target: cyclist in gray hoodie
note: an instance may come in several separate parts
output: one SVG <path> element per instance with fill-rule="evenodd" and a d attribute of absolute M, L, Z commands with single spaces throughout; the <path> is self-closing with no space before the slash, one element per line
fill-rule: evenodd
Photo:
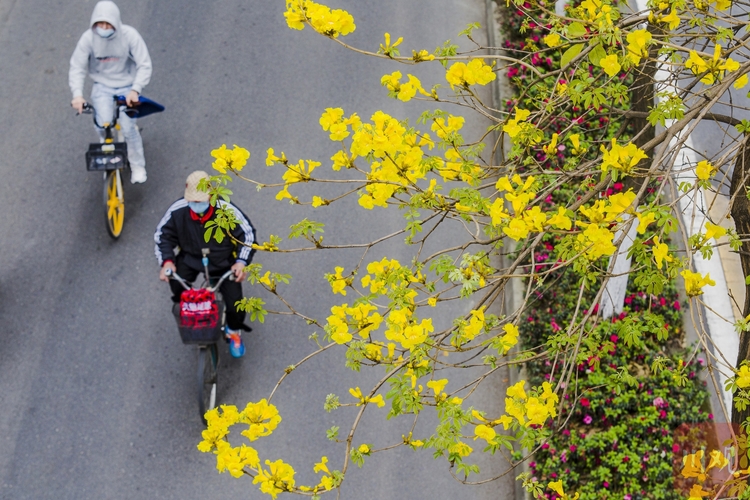
<path fill-rule="evenodd" d="M 144 87 L 149 83 L 152 71 L 151 59 L 145 43 L 136 29 L 121 22 L 119 9 L 114 2 L 108 0 L 98 1 L 93 11 L 89 25 L 90 29 L 83 33 L 70 60 L 69 84 L 73 97 L 71 104 L 80 114 L 86 101 L 82 94 L 87 73 L 94 81 L 90 99 L 96 111 L 96 123 L 103 124 L 112 121 L 114 110 L 114 95 L 125 95 L 128 106 L 138 101 L 139 95 Z M 121 112 L 119 116 L 119 122 L 127 143 L 132 183 L 141 183 L 147 180 L 142 139 L 134 120 Z M 104 129 L 97 127 L 100 136 L 104 139 Z"/>

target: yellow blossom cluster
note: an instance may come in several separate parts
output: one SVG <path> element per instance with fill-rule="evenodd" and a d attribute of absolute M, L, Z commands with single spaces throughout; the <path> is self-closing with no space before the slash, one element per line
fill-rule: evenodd
<path fill-rule="evenodd" d="M 514 118 L 509 119 L 507 123 L 503 125 L 503 131 L 507 133 L 510 138 L 515 140 L 517 138 L 523 142 L 533 145 L 541 141 L 543 134 L 536 128 L 534 124 L 527 122 L 531 112 L 523 109 L 515 108 L 515 113 Z"/>
<path fill-rule="evenodd" d="M 613 21 L 619 17 L 617 9 L 613 8 L 608 2 L 600 0 L 584 0 L 578 8 L 580 14 L 583 19 L 596 25 L 601 32 L 613 26 Z"/>
<path fill-rule="evenodd" d="M 502 355 L 506 354 L 518 343 L 519 331 L 517 327 L 511 323 L 507 323 L 503 328 L 505 334 L 500 338 L 503 348 Z"/>
<path fill-rule="evenodd" d="M 454 134 L 458 132 L 463 127 L 465 120 L 463 117 L 459 116 L 448 115 L 447 118 L 439 117 L 434 118 L 430 129 L 436 134 L 439 139 L 446 141 Z"/>
<path fill-rule="evenodd" d="M 253 484 L 260 484 L 259 488 L 261 492 L 269 495 L 275 500 L 279 493 L 294 491 L 295 482 L 294 477 L 295 472 L 291 465 L 285 463 L 280 459 L 273 462 L 269 460 L 265 461 L 267 468 L 260 468 L 257 475 L 253 480 Z"/>
<path fill-rule="evenodd" d="M 498 419 L 491 421 L 487 420 L 480 412 L 473 410 L 472 413 L 472 417 L 481 422 L 475 426 L 475 433 L 474 440 L 479 439 L 484 439 L 489 444 L 493 444 L 497 433 L 493 428 L 501 423 L 506 431 L 514 420 L 507 415 L 503 415 Z"/>
<path fill-rule="evenodd" d="M 697 51 L 691 50 L 688 59 L 685 63 L 685 67 L 690 70 L 697 76 L 705 73 L 700 81 L 706 85 L 710 85 L 722 79 L 725 72 L 733 72 L 738 70 L 740 66 L 738 62 L 730 58 L 724 59 L 721 58 L 722 47 L 717 43 L 714 48 L 713 58 L 708 59 L 704 59 L 699 55 Z"/>
<path fill-rule="evenodd" d="M 647 158 L 646 153 L 631 142 L 626 146 L 617 145 L 617 141 L 614 137 L 611 141 L 611 148 L 608 150 L 602 145 L 600 149 L 603 154 L 603 159 L 601 167 L 602 172 L 606 173 L 610 167 L 624 174 L 629 174 L 634 167 L 638 164 L 640 160 Z"/>
<path fill-rule="evenodd" d="M 525 181 L 516 173 L 512 178 L 502 177 L 496 182 L 495 186 L 498 191 L 505 194 L 494 201 L 489 210 L 492 224 L 496 226 L 502 226 L 502 231 L 509 237 L 517 241 L 526 238 L 531 231 L 540 232 L 550 227 L 557 229 L 567 230 L 572 227 L 572 223 L 564 207 L 559 207 L 557 214 L 551 214 L 549 218 L 537 205 L 527 210 L 528 205 L 537 196 L 534 187 L 535 177 L 529 176 Z M 505 210 L 506 204 L 510 204 L 513 210 L 513 216 Z"/>
<path fill-rule="evenodd" d="M 543 425 L 550 417 L 554 418 L 557 414 L 556 408 L 559 398 L 548 382 L 543 382 L 540 396 L 528 396 L 524 389 L 525 381 L 523 380 L 506 389 L 505 408 L 506 414 L 516 419 L 520 425 L 527 427 L 533 425 Z M 505 429 L 510 424 L 510 420 L 504 419 L 502 422 Z"/>
<path fill-rule="evenodd" d="M 377 111 L 371 118 L 372 123 L 363 123 L 353 135 L 350 149 L 352 162 L 357 157 L 372 157 L 377 160 L 371 163 L 371 169 L 368 175 L 369 182 L 364 193 L 360 193 L 359 205 L 371 210 L 374 206 L 387 207 L 387 201 L 395 192 L 424 178 L 427 172 L 423 164 L 424 153 L 421 147 L 426 146 L 431 149 L 434 145 L 427 135 L 420 135 L 416 132 L 410 131 L 396 119 L 381 111 Z"/>
<path fill-rule="evenodd" d="M 642 29 L 640 30 L 636 30 L 629 33 L 626 38 L 627 42 L 627 59 L 632 62 L 633 65 L 639 65 L 641 58 L 648 56 L 648 47 L 652 39 L 651 33 L 646 29 Z"/>
<path fill-rule="evenodd" d="M 452 89 L 458 86 L 485 85 L 497 79 L 492 66 L 487 65 L 480 57 L 472 60 L 467 64 L 462 62 L 457 62 L 451 65 L 446 74 L 446 78 Z"/>
<path fill-rule="evenodd" d="M 330 309 L 332 314 L 327 318 L 327 328 L 331 335 L 332 340 L 339 344 L 343 344 L 352 340 L 353 336 L 350 327 L 362 338 L 367 340 L 371 333 L 379 328 L 383 320 L 382 316 L 376 312 L 377 307 L 368 303 L 361 303 L 350 308 L 347 303 L 340 306 L 334 306 Z"/>
<path fill-rule="evenodd" d="M 485 306 L 483 306 L 477 310 L 470 311 L 470 318 L 468 322 L 462 320 L 459 325 L 457 334 L 454 340 L 454 344 L 459 346 L 465 343 L 470 342 L 477 336 L 481 334 L 485 329 L 485 316 L 484 314 Z"/>
<path fill-rule="evenodd" d="M 216 456 L 218 472 L 228 471 L 233 477 L 242 477 L 245 467 L 259 468 L 260 461 L 256 450 L 243 444 L 238 447 L 234 447 L 226 440 L 231 426 L 238 424 L 247 424 L 248 428 L 240 434 L 252 442 L 262 437 L 270 435 L 280 422 L 281 418 L 275 406 L 264 399 L 257 403 L 249 403 L 242 412 L 238 411 L 237 407 L 232 405 L 223 405 L 206 413 L 207 429 L 202 432 L 202 440 L 197 446 L 200 452 L 213 452 Z"/>
<path fill-rule="evenodd" d="M 381 85 L 386 87 L 391 92 L 395 95 L 396 98 L 404 102 L 411 100 L 418 92 L 424 96 L 431 97 L 431 94 L 424 90 L 419 79 L 411 74 L 407 74 L 407 82 L 401 83 L 402 74 L 400 71 L 396 71 L 388 75 L 384 75 L 381 79 Z"/>
<path fill-rule="evenodd" d="M 339 293 L 345 296 L 347 293 L 345 289 L 348 283 L 348 279 L 341 275 L 345 268 L 338 266 L 334 269 L 336 274 L 326 274 L 326 278 L 329 282 L 331 286 L 333 294 Z"/>
<path fill-rule="evenodd" d="M 361 406 L 365 404 L 376 404 L 379 408 L 385 406 L 385 402 L 383 399 L 382 395 L 376 395 L 372 397 L 364 396 L 359 387 L 354 388 L 350 388 L 349 392 L 354 398 L 358 400 L 357 406 Z"/>
<path fill-rule="evenodd" d="M 699 273 L 692 272 L 687 268 L 680 273 L 684 280 L 686 294 L 690 297 L 698 296 L 704 293 L 702 289 L 705 285 L 714 286 L 716 281 L 713 281 L 708 273 L 704 277 Z"/>
<path fill-rule="evenodd" d="M 421 322 L 414 316 L 412 308 L 405 308 L 395 309 L 391 310 L 387 318 L 387 328 L 385 332 L 385 338 L 399 344 L 402 348 L 412 350 L 419 345 L 425 342 L 434 330 L 431 318 L 421 320 Z M 417 292 L 409 291 L 415 295 Z"/>
<path fill-rule="evenodd" d="M 215 160 L 212 165 L 214 169 L 223 174 L 227 172 L 227 170 L 238 172 L 240 172 L 246 164 L 251 152 L 234 144 L 233 149 L 227 149 L 226 144 L 222 144 L 220 148 L 211 151 L 211 156 L 215 158 Z"/>
<path fill-rule="evenodd" d="M 327 6 L 308 0 L 287 0 L 286 5 L 286 10 L 284 14 L 287 24 L 291 29 L 302 30 L 307 22 L 316 32 L 336 39 L 340 34 L 344 36 L 353 32 L 356 27 L 353 17 L 346 11 L 339 9 L 332 10 Z"/>
<path fill-rule="evenodd" d="M 709 454 L 709 463 L 704 467 L 703 462 L 705 451 L 701 449 L 695 453 L 683 456 L 683 467 L 680 475 L 686 478 L 693 478 L 697 479 L 697 483 L 693 485 L 689 494 L 689 499 L 699 499 L 709 496 L 712 492 L 703 490 L 701 483 L 703 483 L 708 477 L 708 471 L 712 469 L 720 470 L 729 465 L 729 461 L 720 450 L 712 450 Z"/>

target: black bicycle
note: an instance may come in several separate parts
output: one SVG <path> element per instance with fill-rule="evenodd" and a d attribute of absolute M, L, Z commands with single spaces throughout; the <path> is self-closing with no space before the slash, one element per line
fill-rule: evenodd
<path fill-rule="evenodd" d="M 197 345 L 198 349 L 197 395 L 200 414 L 205 425 L 205 413 L 216 407 L 219 357 L 217 342 L 224 337 L 225 315 L 225 305 L 218 291 L 225 279 L 234 280 L 234 273 L 230 270 L 217 279 L 210 277 L 207 268 L 208 262 L 207 251 L 204 251 L 204 281 L 199 288 L 194 288 L 176 273 L 166 270 L 167 277 L 179 282 L 185 290 L 179 303 L 173 309 L 183 343 Z"/>

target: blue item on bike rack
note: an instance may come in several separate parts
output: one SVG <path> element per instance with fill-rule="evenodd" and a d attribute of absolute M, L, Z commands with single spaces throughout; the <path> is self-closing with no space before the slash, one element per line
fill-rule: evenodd
<path fill-rule="evenodd" d="M 131 118 L 140 118 L 155 113 L 161 112 L 165 110 L 164 106 L 154 101 L 143 96 L 139 96 L 139 101 L 134 107 L 128 107 L 123 111 Z M 117 103 L 120 105 L 126 105 L 126 100 L 124 96 L 117 96 Z"/>

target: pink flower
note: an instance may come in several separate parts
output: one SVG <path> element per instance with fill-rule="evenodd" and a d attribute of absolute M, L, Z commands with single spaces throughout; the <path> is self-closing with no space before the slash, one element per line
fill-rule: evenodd
<path fill-rule="evenodd" d="M 588 399 L 586 398 L 581 398 L 580 402 L 582 406 L 586 407 L 586 408 L 590 407 L 590 403 Z"/>
<path fill-rule="evenodd" d="M 676 454 L 680 452 L 680 448 L 679 444 L 675 443 L 674 443 L 672 447 L 672 451 L 675 455 Z"/>
<path fill-rule="evenodd" d="M 667 405 L 664 399 L 660 397 L 656 397 L 653 401 L 653 406 L 658 407 L 656 408 L 661 408 Z"/>
<path fill-rule="evenodd" d="M 572 453 L 576 452 L 577 448 L 577 446 L 575 445 L 570 445 L 570 447 L 569 448 Z"/>
<path fill-rule="evenodd" d="M 584 424 L 588 425 L 592 423 L 593 419 L 590 415 L 586 415 L 583 420 Z"/>
<path fill-rule="evenodd" d="M 609 488 L 609 483 L 606 481 L 603 482 L 603 487 L 605 488 Z"/>
<path fill-rule="evenodd" d="M 681 308 L 679 301 L 674 301 L 673 306 L 674 309 L 679 311 Z"/>

